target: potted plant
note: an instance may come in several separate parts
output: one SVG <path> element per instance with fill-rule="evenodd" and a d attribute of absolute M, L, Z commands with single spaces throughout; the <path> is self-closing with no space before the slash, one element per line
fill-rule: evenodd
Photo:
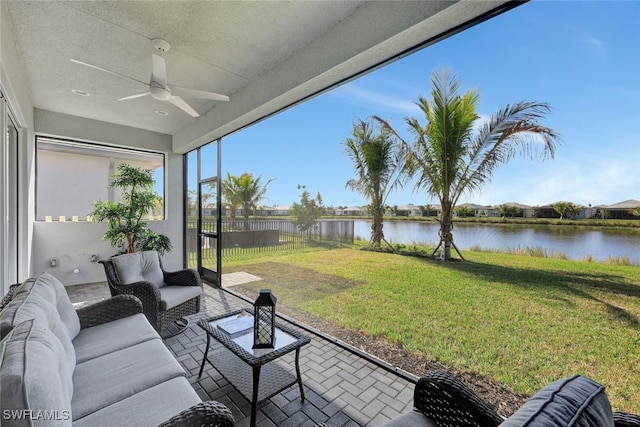
<path fill-rule="evenodd" d="M 118 166 L 116 171 L 111 177 L 109 188 L 121 188 L 121 197 L 119 202 L 105 201 L 95 201 L 92 214 L 94 222 L 108 221 L 108 230 L 102 239 L 109 241 L 114 248 L 118 249 L 117 255 L 146 250 L 156 250 L 161 255 L 171 250 L 171 241 L 166 235 L 158 234 L 150 229 L 146 219 L 161 198 L 152 188 L 155 182 L 151 170 L 131 166 L 123 163 Z"/>

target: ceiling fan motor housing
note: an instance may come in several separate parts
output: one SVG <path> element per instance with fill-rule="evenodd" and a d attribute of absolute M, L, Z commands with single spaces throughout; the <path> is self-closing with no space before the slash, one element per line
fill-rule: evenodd
<path fill-rule="evenodd" d="M 150 92 L 153 98 L 157 99 L 158 100 L 165 101 L 170 99 L 171 95 L 170 91 L 167 89 L 153 85 L 151 86 L 150 87 Z"/>
<path fill-rule="evenodd" d="M 162 39 L 156 38 L 157 39 L 152 39 L 152 44 L 156 50 L 163 52 L 167 52 L 170 48 L 170 44 L 166 41 Z"/>

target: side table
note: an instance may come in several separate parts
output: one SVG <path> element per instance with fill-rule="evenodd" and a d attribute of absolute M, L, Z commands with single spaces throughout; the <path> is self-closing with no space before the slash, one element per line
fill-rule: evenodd
<path fill-rule="evenodd" d="M 280 323 L 276 323 L 276 344 L 274 348 L 262 349 L 253 349 L 253 329 L 239 336 L 233 336 L 218 328 L 219 324 L 239 317 L 244 310 L 238 310 L 233 312 L 199 321 L 197 324 L 206 332 L 207 338 L 206 347 L 200 369 L 199 378 L 203 373 L 205 362 L 208 362 L 224 377 L 251 403 L 251 419 L 250 426 L 254 427 L 256 423 L 257 406 L 285 389 L 298 383 L 301 399 L 305 399 L 300 371 L 299 360 L 300 348 L 310 342 L 310 338 Z M 295 350 L 295 375 L 275 361 L 284 355 Z M 212 338 L 222 344 L 221 348 L 216 349 L 210 354 Z"/>

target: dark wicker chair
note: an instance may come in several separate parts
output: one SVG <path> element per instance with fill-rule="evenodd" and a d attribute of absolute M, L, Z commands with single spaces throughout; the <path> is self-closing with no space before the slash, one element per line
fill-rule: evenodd
<path fill-rule="evenodd" d="M 19 286 L 19 284 L 13 284 L 12 286 L 11 284 L 7 293 L 0 302 L 0 311 L 12 300 L 15 295 L 15 292 Z"/>
<path fill-rule="evenodd" d="M 418 380 L 414 390 L 414 407 L 432 420 L 439 426 L 445 427 L 449 426 L 454 427 L 464 426 L 475 427 L 495 427 L 505 420 L 460 381 L 446 372 L 430 372 Z"/>
<path fill-rule="evenodd" d="M 497 427 L 505 420 L 460 381 L 447 372 L 429 372 L 417 382 L 414 391 L 414 408 L 425 415 L 440 427 L 460 427 L 464 426 L 491 427 Z M 640 427 L 640 416 L 616 411 L 613 415 L 615 427 Z"/>
<path fill-rule="evenodd" d="M 614 412 L 613 416 L 614 416 L 615 427 L 636 427 L 640 426 L 640 415 L 618 412 Z"/>
<path fill-rule="evenodd" d="M 100 261 L 104 268 L 112 297 L 113 296 L 123 294 L 135 295 L 142 301 L 144 314 L 157 331 L 164 337 L 170 336 L 180 332 L 186 327 L 188 322 L 181 320 L 186 316 L 199 313 L 201 305 L 202 283 L 198 272 L 192 269 L 188 269 L 172 272 L 165 272 L 158 256 L 158 263 L 164 283 L 160 285 L 147 280 L 142 280 L 130 283 L 125 283 L 119 278 L 124 275 L 118 269 L 114 262 L 114 258 Z M 173 305 L 172 301 L 176 300 L 176 292 L 180 292 L 179 287 L 194 287 L 199 287 L 200 292 L 195 292 L 191 289 L 186 291 L 193 296 L 183 301 Z M 122 255 L 118 257 L 140 256 L 140 254 L 158 254 L 153 251 Z"/>

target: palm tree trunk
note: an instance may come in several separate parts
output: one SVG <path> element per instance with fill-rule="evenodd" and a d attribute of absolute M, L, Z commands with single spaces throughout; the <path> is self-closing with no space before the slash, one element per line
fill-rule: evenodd
<path fill-rule="evenodd" d="M 452 208 L 449 206 L 443 208 L 440 231 L 439 230 L 440 238 L 440 242 L 438 247 L 442 246 L 442 249 L 440 257 L 442 261 L 448 261 L 452 259 L 451 254 L 451 248 L 453 248 L 459 256 L 462 261 L 466 260 L 453 241 L 453 237 L 452 230 L 453 226 L 452 213 Z M 437 247 L 435 253 L 437 251 Z"/>
<path fill-rule="evenodd" d="M 440 224 L 440 246 L 442 246 L 442 249 L 440 257 L 442 261 L 447 261 L 451 259 L 451 248 L 453 240 L 452 229 L 452 206 L 443 204 L 442 208 L 442 212 Z"/>
<path fill-rule="evenodd" d="M 373 215 L 373 218 L 371 226 L 371 244 L 373 245 L 380 246 L 383 239 L 384 239 L 383 228 L 383 216 L 381 210 L 376 210 Z"/>

